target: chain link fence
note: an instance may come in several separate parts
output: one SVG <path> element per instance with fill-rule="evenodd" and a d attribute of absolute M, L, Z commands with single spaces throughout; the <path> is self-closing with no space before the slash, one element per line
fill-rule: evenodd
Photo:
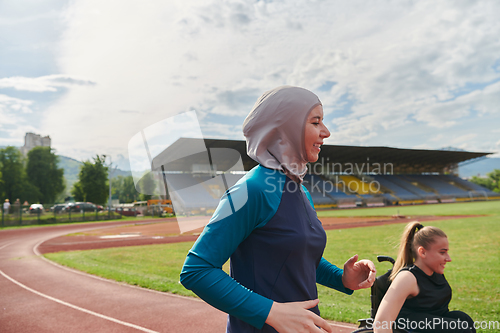
<path fill-rule="evenodd" d="M 12 205 L 6 210 L 0 207 L 1 215 L 0 228 L 13 226 L 36 225 L 40 225 L 66 223 L 97 221 L 113 220 L 122 218 L 122 214 L 115 211 L 109 211 L 106 209 L 100 209 L 94 205 L 87 207 L 76 207 L 74 206 L 69 209 L 61 209 L 67 205 L 44 204 L 40 205 L 38 209 L 30 209 L 30 206 L 18 206 Z"/>

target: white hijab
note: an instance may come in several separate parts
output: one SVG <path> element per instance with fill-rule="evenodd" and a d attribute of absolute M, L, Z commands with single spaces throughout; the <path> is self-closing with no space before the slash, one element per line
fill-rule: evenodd
<path fill-rule="evenodd" d="M 247 155 L 265 167 L 283 171 L 288 177 L 297 182 L 301 183 L 307 171 L 307 162 L 305 147 L 305 137 L 304 133 L 306 121 L 312 109 L 321 104 L 319 98 L 313 93 L 303 88 L 288 86 L 281 86 L 266 92 L 259 98 L 243 124 L 243 130 L 247 143 Z"/>

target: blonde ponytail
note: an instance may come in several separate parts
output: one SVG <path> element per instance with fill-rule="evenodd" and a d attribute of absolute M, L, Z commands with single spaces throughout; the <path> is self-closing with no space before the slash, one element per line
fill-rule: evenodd
<path fill-rule="evenodd" d="M 399 250 L 396 261 L 393 267 L 393 269 L 390 275 L 390 280 L 392 281 L 400 270 L 404 267 L 413 264 L 414 260 L 413 247 L 413 242 L 414 236 L 417 230 L 423 228 L 422 224 L 416 221 L 409 223 L 406 227 L 401 237 Z"/>

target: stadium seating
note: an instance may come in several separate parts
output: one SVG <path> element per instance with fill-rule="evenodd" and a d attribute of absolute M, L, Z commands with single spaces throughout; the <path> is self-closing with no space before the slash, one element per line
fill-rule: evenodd
<path fill-rule="evenodd" d="M 429 203 L 446 202 L 479 200 L 500 199 L 500 194 L 455 176 L 447 175 L 364 175 L 360 178 L 353 175 L 332 175 L 325 177 L 306 173 L 303 184 L 309 192 L 316 208 L 348 208 L 360 206 L 369 206 L 397 205 Z M 233 186 L 244 174 L 226 174 L 213 177 L 209 174 L 200 173 L 196 174 L 184 173 L 167 173 L 165 176 L 174 204 L 182 206 L 185 211 L 200 209 L 208 211 L 214 210 L 226 189 Z"/>
<path fill-rule="evenodd" d="M 421 200 L 426 203 L 430 203 L 437 202 L 438 196 L 431 191 L 427 191 L 422 189 L 417 182 L 407 178 L 403 175 L 393 175 L 385 177 L 391 177 L 390 180 L 399 186 L 419 196 Z"/>
<path fill-rule="evenodd" d="M 436 175 L 412 175 L 410 176 L 406 176 L 406 178 L 410 179 L 430 188 L 433 189 L 440 199 L 441 202 L 448 202 L 455 201 L 456 198 L 469 198 L 469 192 L 462 190 L 462 189 L 442 180 Z"/>
<path fill-rule="evenodd" d="M 386 200 L 386 201 L 392 205 L 399 204 L 399 203 L 401 199 L 396 196 L 396 195 L 389 193 L 383 193 L 382 195 Z"/>
<path fill-rule="evenodd" d="M 390 204 L 399 204 L 403 205 L 408 204 L 416 204 L 423 203 L 424 199 L 420 196 L 401 186 L 397 184 L 398 180 L 391 175 L 370 175 L 371 178 L 379 183 L 384 194 L 383 195 Z M 395 182 L 391 181 L 394 180 Z"/>
<path fill-rule="evenodd" d="M 332 206 L 342 208 L 355 207 L 362 204 L 362 200 L 354 195 L 343 192 L 335 180 L 324 179 L 317 175 L 306 174 L 303 183 L 306 188 L 310 193 L 316 208 L 327 208 L 328 206 Z"/>
<path fill-rule="evenodd" d="M 445 181 L 456 186 L 459 186 L 468 191 L 468 194 L 472 201 L 475 197 L 477 199 L 481 199 L 496 198 L 500 197 L 500 194 L 492 191 L 488 189 L 474 183 L 465 180 L 455 176 L 449 175 L 439 175 L 438 177 L 444 181 Z"/>
<path fill-rule="evenodd" d="M 310 194 L 313 201 L 315 207 L 329 207 L 327 206 L 333 207 L 337 206 L 336 200 L 328 193 L 325 191 L 329 190 L 332 185 L 326 182 L 318 176 L 312 175 L 307 173 L 304 178 L 303 184 L 306 188 Z"/>
<path fill-rule="evenodd" d="M 361 195 L 366 195 L 379 194 L 378 190 L 372 185 L 363 181 L 360 179 L 352 175 L 342 175 L 340 176 L 339 176 L 349 189 L 353 192 L 355 192 Z"/>
<path fill-rule="evenodd" d="M 380 193 L 369 184 L 352 175 L 338 175 L 333 177 L 333 181 L 336 185 L 336 188 L 328 193 L 336 199 L 340 208 L 354 207 L 363 205 L 370 206 L 384 206 L 385 204 L 382 197 L 375 197 L 374 195 Z"/>
<path fill-rule="evenodd" d="M 184 211 L 212 210 L 216 208 L 221 197 L 227 189 L 235 184 L 243 175 L 241 174 L 229 174 L 219 175 L 215 178 L 208 174 L 171 173 L 167 173 L 165 176 L 170 194 L 174 203 L 175 209 Z"/>
<path fill-rule="evenodd" d="M 304 178 L 304 184 L 309 192 L 309 187 L 312 187 L 314 191 L 320 191 L 325 193 L 333 198 L 341 199 L 342 198 L 350 198 L 353 196 L 346 193 L 340 188 L 335 180 L 323 179 L 321 176 L 309 174 L 306 174 Z"/>
<path fill-rule="evenodd" d="M 376 186 L 372 181 L 371 177 L 367 176 L 360 176 L 361 178 L 351 175 L 339 175 L 338 178 L 340 179 L 339 184 L 345 187 L 350 191 L 358 194 L 358 197 L 362 198 L 365 205 L 369 207 L 384 206 L 385 204 L 384 196 L 382 194 L 379 190 L 379 186 Z"/>
<path fill-rule="evenodd" d="M 429 203 L 444 202 L 467 201 L 482 199 L 495 198 L 500 198 L 500 194 L 493 192 L 478 185 L 474 184 L 455 176 L 447 175 L 371 175 L 370 177 L 380 183 L 384 197 L 390 202 L 393 197 L 399 198 L 398 204 L 410 204 Z"/>

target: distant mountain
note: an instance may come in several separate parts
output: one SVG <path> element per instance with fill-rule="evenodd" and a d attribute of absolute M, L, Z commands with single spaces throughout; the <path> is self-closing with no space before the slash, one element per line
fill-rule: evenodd
<path fill-rule="evenodd" d="M 487 173 L 491 172 L 495 169 L 500 169 L 500 158 L 486 158 L 481 160 L 467 164 L 463 166 L 459 166 L 459 174 L 461 178 L 469 178 L 473 176 L 486 176 Z"/>
<path fill-rule="evenodd" d="M 78 174 L 82 163 L 72 158 L 64 156 L 58 155 L 59 159 L 58 164 L 58 168 L 64 169 L 64 177 L 66 181 L 66 188 L 65 192 L 69 195 L 74 184 L 78 179 Z"/>
<path fill-rule="evenodd" d="M 83 163 L 72 158 L 60 155 L 58 155 L 59 158 L 58 167 L 64 169 L 64 176 L 66 180 L 66 193 L 69 195 L 74 183 L 78 181 L 78 176 L 80 168 Z M 131 171 L 126 171 L 119 169 L 113 170 L 112 178 L 119 177 L 117 176 L 122 176 L 126 177 L 131 175 Z"/>

